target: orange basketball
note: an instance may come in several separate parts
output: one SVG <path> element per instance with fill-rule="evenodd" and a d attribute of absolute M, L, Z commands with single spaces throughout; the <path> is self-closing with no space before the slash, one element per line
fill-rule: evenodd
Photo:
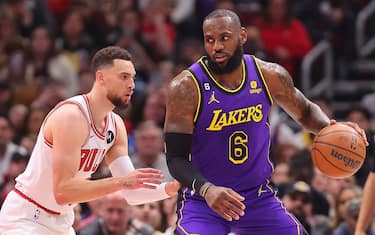
<path fill-rule="evenodd" d="M 352 128 L 346 125 L 337 123 L 326 127 L 321 130 L 315 138 L 311 150 L 312 159 L 316 167 L 324 174 L 333 178 L 343 178 L 351 176 L 359 170 L 365 160 L 366 152 L 366 146 L 361 136 Z"/>

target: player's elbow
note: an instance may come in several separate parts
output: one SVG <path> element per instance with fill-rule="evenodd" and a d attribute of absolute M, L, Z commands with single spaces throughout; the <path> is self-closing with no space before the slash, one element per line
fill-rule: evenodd
<path fill-rule="evenodd" d="M 54 189 L 54 194 L 55 200 L 58 205 L 65 205 L 69 203 L 71 202 L 69 201 L 66 193 L 64 193 L 64 191 L 60 189 Z"/>

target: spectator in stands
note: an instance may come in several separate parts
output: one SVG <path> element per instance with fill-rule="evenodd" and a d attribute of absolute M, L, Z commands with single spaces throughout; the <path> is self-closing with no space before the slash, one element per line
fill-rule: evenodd
<path fill-rule="evenodd" d="M 77 74 L 81 69 L 89 69 L 89 58 L 90 54 L 95 48 L 93 40 L 86 31 L 83 19 L 81 13 L 77 10 L 72 9 L 68 11 L 63 21 L 61 31 L 62 29 L 62 34 L 58 40 L 58 44 L 64 52 L 65 55 L 67 55 Z"/>
<path fill-rule="evenodd" d="M 49 110 L 45 109 L 47 108 L 39 107 L 31 107 L 27 116 L 24 128 L 24 135 L 29 135 L 35 137 L 37 136 L 38 132 L 43 121 Z"/>
<path fill-rule="evenodd" d="M 311 190 L 312 214 L 317 215 L 317 214 L 322 215 L 328 216 L 330 207 L 329 202 L 325 194 L 316 190 L 316 189 L 311 186 L 315 171 L 314 169 L 314 165 L 311 158 L 310 151 L 304 150 L 299 153 L 293 157 L 289 163 L 289 175 L 292 181 L 293 182 L 300 181 L 304 181 L 310 186 Z"/>
<path fill-rule="evenodd" d="M 136 169 L 139 168 L 149 167 L 161 170 L 164 176 L 164 181 L 169 181 L 174 180 L 170 174 L 167 166 L 166 159 L 164 152 L 164 134 L 162 129 L 152 121 L 146 121 L 137 126 L 135 133 L 135 147 L 136 153 L 132 160 L 133 164 Z"/>
<path fill-rule="evenodd" d="M 312 205 L 311 201 L 312 199 L 311 190 L 310 186 L 306 183 L 302 181 L 298 181 L 294 183 L 287 186 L 285 193 L 282 200 L 287 210 L 293 214 L 299 220 L 309 234 L 311 231 L 311 226 L 308 220 L 312 215 Z"/>
<path fill-rule="evenodd" d="M 288 163 L 284 162 L 280 162 L 282 163 L 277 164 L 273 173 L 271 177 L 272 182 L 277 186 L 279 186 L 285 184 L 292 183 L 290 178 L 289 175 L 289 171 L 290 171 Z"/>
<path fill-rule="evenodd" d="M 155 122 L 156 124 L 162 128 L 163 128 L 164 124 L 166 107 L 166 102 L 165 89 L 161 89 L 152 93 L 148 94 L 147 99 L 146 97 L 145 105 L 143 111 L 143 121 L 151 120 Z"/>
<path fill-rule="evenodd" d="M 146 204 L 133 206 L 132 210 L 134 218 L 135 219 L 143 223 L 144 224 L 151 226 L 152 230 L 154 230 L 153 235 L 158 235 L 165 231 L 167 227 L 167 223 L 165 214 L 162 210 L 160 202 L 151 202 L 153 203 L 148 203 Z"/>
<path fill-rule="evenodd" d="M 312 47 L 312 43 L 305 27 L 298 19 L 292 17 L 289 13 L 288 0 L 267 0 L 264 11 L 265 11 L 264 18 L 257 23 L 261 33 L 265 48 L 270 55 L 269 59 L 284 66 L 292 76 L 297 87 L 300 87 L 300 83 L 298 73 L 299 69 L 299 65 L 304 55 L 306 55 Z"/>
<path fill-rule="evenodd" d="M 25 59 L 25 75 L 24 79 L 26 83 L 18 93 L 21 96 L 24 91 L 30 86 L 37 88 L 35 96 L 36 96 L 48 85 L 55 82 L 61 84 L 64 89 L 64 97 L 72 96 L 77 94 L 79 88 L 78 83 L 78 75 L 66 56 L 58 52 L 54 47 L 54 39 L 50 34 L 47 28 L 43 26 L 39 26 L 33 30 L 30 43 L 30 47 L 26 50 Z M 30 98 L 37 98 L 35 97 L 25 97 L 25 99 Z"/>
<path fill-rule="evenodd" d="M 39 25 L 45 25 L 48 27 L 48 31 L 52 32 L 56 32 L 56 27 L 55 22 L 50 11 L 47 6 L 46 1 L 36 0 L 3 0 L 0 8 L 11 10 L 17 20 L 17 26 L 16 26 L 24 37 L 30 37 L 32 30 Z"/>
<path fill-rule="evenodd" d="M 14 136 L 13 140 L 17 143 L 19 143 L 21 138 L 22 138 L 22 128 L 26 119 L 28 112 L 28 106 L 27 106 L 23 104 L 15 104 L 9 109 L 8 116 L 12 126 L 13 126 L 14 130 Z"/>
<path fill-rule="evenodd" d="M 151 75 L 155 68 L 155 65 L 149 54 L 152 54 L 151 50 L 155 50 L 155 48 L 148 47 L 141 36 L 141 19 L 140 15 L 137 11 L 132 9 L 129 9 L 119 13 L 120 16 L 118 22 L 118 30 L 115 43 L 119 46 L 128 50 L 134 57 L 135 65 L 137 73 L 137 78 L 148 84 Z"/>
<path fill-rule="evenodd" d="M 116 192 L 103 197 L 102 202 L 100 216 L 96 220 L 84 227 L 80 231 L 80 235 L 117 235 L 121 234 L 132 235 L 151 235 L 153 234 L 148 232 L 151 230 L 138 222 L 136 226 L 132 220 L 132 209 L 127 203 L 125 199 L 120 192 Z"/>
<path fill-rule="evenodd" d="M 103 199 L 104 198 L 98 198 L 98 199 L 84 203 L 81 203 L 81 215 L 79 223 L 76 231 L 80 230 L 93 222 L 99 218 L 100 216 Z"/>
<path fill-rule="evenodd" d="M 13 104 L 14 100 L 14 92 L 12 88 L 8 82 L 4 81 L 2 82 L 0 82 L 0 115 L 2 115 L 7 116 L 9 111 Z"/>
<path fill-rule="evenodd" d="M 176 214 L 177 206 L 177 197 L 179 196 L 175 196 L 166 199 L 162 201 L 160 201 L 161 204 L 162 214 L 164 214 L 166 218 L 167 229 L 165 231 L 164 235 L 171 235 L 175 234 L 172 232 L 174 231 L 177 219 L 177 212 Z"/>
<path fill-rule="evenodd" d="M 26 166 L 28 162 L 30 155 L 26 154 L 28 153 L 23 153 L 15 152 L 12 156 L 6 172 L 5 173 L 4 178 L 4 182 L 0 184 L 0 208 L 3 203 L 7 195 L 14 187 L 16 183 L 15 178 L 26 169 Z"/>
<path fill-rule="evenodd" d="M 9 49 L 9 48 L 13 47 L 15 43 L 19 45 L 22 41 L 22 38 L 23 39 L 19 33 L 20 29 L 17 26 L 17 19 L 13 11 L 7 8 L 2 8 L 0 4 L 0 63 L 4 63 L 11 60 L 11 59 L 7 57 L 10 56 Z M 1 78 L 0 76 L 0 80 L 8 79 L 10 78 L 3 78 L 4 74 L 3 73 Z"/>
<path fill-rule="evenodd" d="M 175 47 L 176 39 L 176 31 L 174 25 L 170 22 L 168 12 L 171 8 L 167 4 L 163 4 L 161 0 L 149 0 L 143 9 L 141 9 L 142 13 L 142 17 L 141 34 L 144 41 L 153 49 L 153 53 L 151 56 L 153 60 L 158 62 L 162 60 L 167 59 L 173 55 L 173 51 Z"/>
<path fill-rule="evenodd" d="M 4 183 L 4 178 L 7 172 L 13 155 L 15 154 L 26 155 L 27 153 L 25 149 L 15 144 L 11 141 L 14 135 L 12 126 L 8 118 L 4 116 L 0 116 L 0 183 Z"/>
<path fill-rule="evenodd" d="M 251 26 L 246 26 L 247 37 L 247 41 L 244 45 L 244 52 L 255 56 L 258 58 L 265 60 L 268 56 L 266 50 L 265 50 L 263 41 L 261 37 L 261 34 L 259 30 L 256 26 L 250 25 Z"/>
<path fill-rule="evenodd" d="M 352 234 L 354 233 L 356 221 L 358 217 L 359 209 L 359 204 L 355 205 L 350 205 L 354 199 L 359 200 L 362 198 L 362 189 L 356 186 L 351 187 L 343 189 L 338 195 L 335 200 L 335 214 L 333 226 L 334 230 L 334 235 L 341 235 Z M 353 203 L 358 203 L 357 201 Z"/>

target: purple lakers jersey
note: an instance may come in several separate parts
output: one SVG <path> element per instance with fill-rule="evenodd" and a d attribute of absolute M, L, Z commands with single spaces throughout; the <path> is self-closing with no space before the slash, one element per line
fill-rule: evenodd
<path fill-rule="evenodd" d="M 191 150 L 191 163 L 211 182 L 219 186 L 229 187 L 239 192 L 251 189 L 265 182 L 273 171 L 273 165 L 269 158 L 270 136 L 270 127 L 268 121 L 268 115 L 272 100 L 260 70 L 254 58 L 245 54 L 242 63 L 243 76 L 241 85 L 233 90 L 227 89 L 215 80 L 202 58 L 188 69 L 194 79 L 199 90 L 199 105 L 194 119 L 195 125 Z"/>

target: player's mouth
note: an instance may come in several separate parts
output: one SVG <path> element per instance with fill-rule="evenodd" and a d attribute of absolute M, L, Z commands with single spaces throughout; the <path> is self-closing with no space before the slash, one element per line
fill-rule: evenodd
<path fill-rule="evenodd" d="M 127 99 L 129 101 L 130 100 L 133 93 L 129 93 L 131 94 L 125 94 L 126 101 Z"/>
<path fill-rule="evenodd" d="M 226 61 L 228 57 L 227 55 L 223 54 L 215 54 L 214 57 L 214 61 L 218 63 L 222 63 Z"/>

